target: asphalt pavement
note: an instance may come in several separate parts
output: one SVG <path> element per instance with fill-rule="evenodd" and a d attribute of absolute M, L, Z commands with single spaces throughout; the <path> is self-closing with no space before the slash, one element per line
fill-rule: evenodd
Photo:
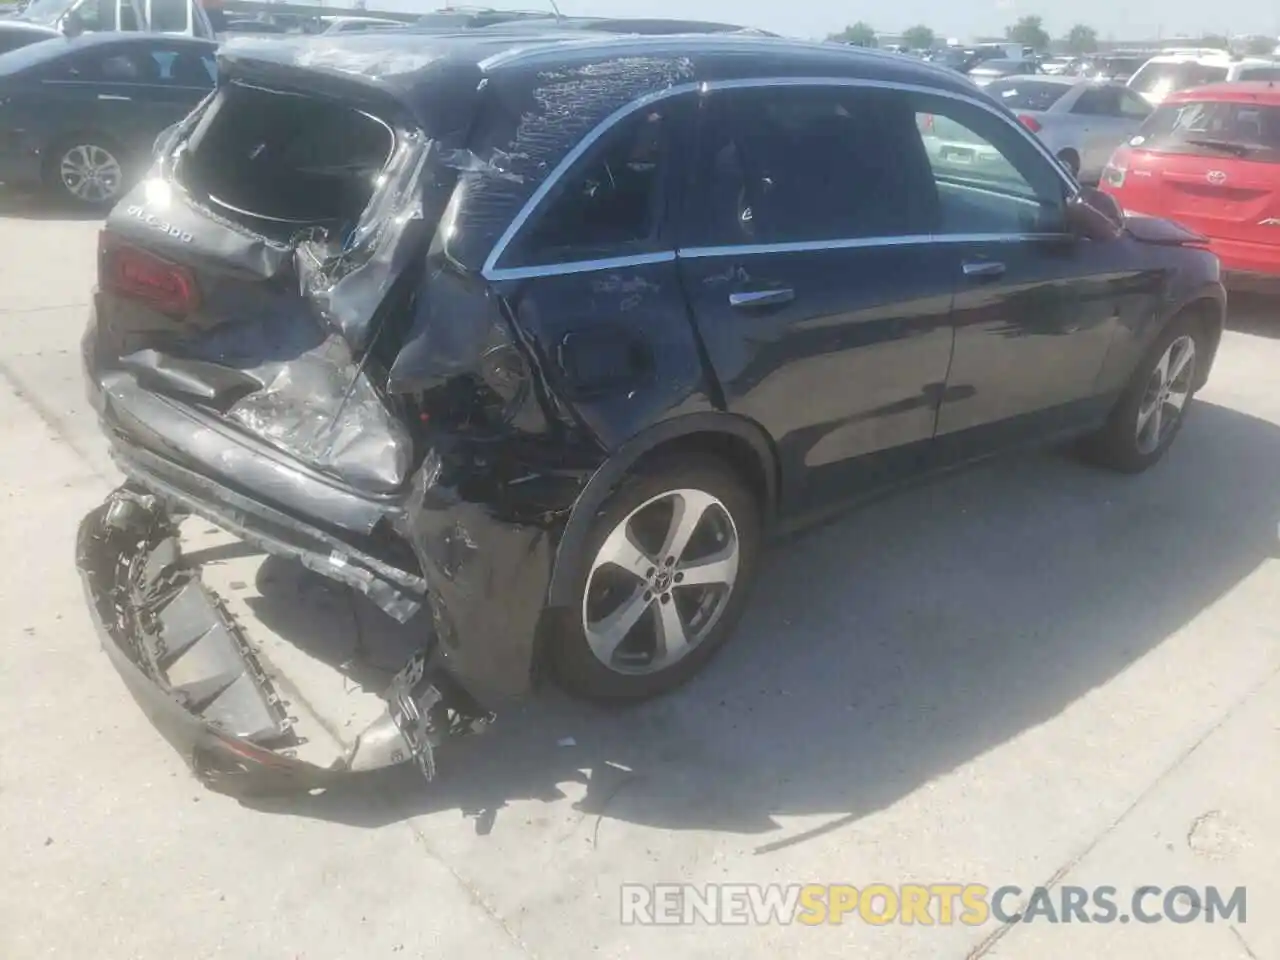
<path fill-rule="evenodd" d="M 1006 958 L 1147 957 L 1244 960 L 1280 957 L 1280 804 L 1280 566 L 1276 563 L 1280 514 L 1280 301 L 1253 298 L 1237 302 L 1217 367 L 1169 457 L 1146 475 L 1126 478 L 1087 468 L 1058 451 L 1006 458 L 878 502 L 770 552 L 739 636 L 700 678 L 676 695 L 622 712 L 583 706 L 550 689 L 500 718 L 491 733 L 446 752 L 435 784 L 399 770 L 327 794 L 239 801 L 202 789 L 132 701 L 97 644 L 72 560 L 76 523 L 118 482 L 82 392 L 76 352 L 93 275 L 97 222 L 0 196 L 0 625 L 0 958 L 158 958 L 627 958 Z M 623 925 L 621 885 L 676 883 L 966 884 L 1069 887 L 1247 889 L 1248 914 L 1214 922 L 887 923 Z M 391 622 L 347 593 L 281 562 L 232 548 L 208 568 L 255 636 L 267 636 L 303 678 L 316 657 L 343 667 L 341 683 L 313 683 L 307 702 L 341 736 L 357 720 L 349 699 L 374 687 Z"/>

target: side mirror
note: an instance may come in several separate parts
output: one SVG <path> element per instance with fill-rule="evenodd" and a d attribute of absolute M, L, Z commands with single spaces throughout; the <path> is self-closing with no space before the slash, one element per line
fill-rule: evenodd
<path fill-rule="evenodd" d="M 1116 238 L 1123 232 L 1125 219 L 1123 210 L 1115 198 L 1092 187 L 1082 187 L 1078 193 L 1068 201 L 1066 211 L 1067 227 L 1076 235 L 1090 239 L 1107 240 Z"/>
<path fill-rule="evenodd" d="M 59 30 L 67 37 L 72 38 L 78 36 L 84 32 L 84 25 L 78 10 L 72 9 L 61 18 L 58 23 Z"/>

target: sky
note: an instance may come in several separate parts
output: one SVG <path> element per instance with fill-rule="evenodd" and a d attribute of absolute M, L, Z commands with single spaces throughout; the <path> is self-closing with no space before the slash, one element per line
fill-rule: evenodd
<path fill-rule="evenodd" d="M 790 36 L 821 38 L 861 19 L 884 33 L 898 32 L 919 22 L 928 25 L 940 36 L 968 41 L 979 35 L 999 35 L 1022 15 L 1040 15 L 1052 37 L 1064 35 L 1075 22 L 1093 25 L 1101 37 L 1122 40 L 1211 33 L 1280 35 L 1280 3 L 1275 0 L 1142 0 L 1138 5 L 1109 0 L 1039 0 L 974 0 L 968 4 L 947 0 L 897 0 L 890 4 L 865 0 L 837 3 L 827 0 L 557 0 L 563 15 L 681 17 L 743 24 Z M 430 0 L 366 0 L 371 9 L 428 11 L 444 4 Z M 465 0 L 470 4 L 503 9 L 549 9 L 549 0 L 520 0 L 516 2 Z M 343 0 L 326 0 L 336 5 L 349 5 Z"/>

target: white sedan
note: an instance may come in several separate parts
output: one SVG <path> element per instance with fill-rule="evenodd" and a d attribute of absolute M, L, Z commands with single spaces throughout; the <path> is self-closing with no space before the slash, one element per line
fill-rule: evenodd
<path fill-rule="evenodd" d="M 1095 183 L 1115 148 L 1134 134 L 1153 110 L 1144 98 L 1121 84 L 1055 76 L 1010 77 L 995 81 L 985 87 L 985 92 L 1013 112 L 1026 127 L 1034 132 L 1074 175 L 1083 182 Z"/>

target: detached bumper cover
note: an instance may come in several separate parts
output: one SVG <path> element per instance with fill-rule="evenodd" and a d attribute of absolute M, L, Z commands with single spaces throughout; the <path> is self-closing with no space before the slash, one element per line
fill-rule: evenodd
<path fill-rule="evenodd" d="M 479 730 L 493 719 L 459 687 L 431 665 L 430 647 L 412 657 L 387 690 L 388 712 L 361 734 L 352 749 L 327 769 L 298 759 L 293 752 L 300 742 L 285 708 L 243 632 L 179 552 L 177 529 L 154 496 L 123 488 L 82 520 L 77 540 L 77 560 L 88 603 L 106 653 L 149 718 L 206 784 L 230 789 L 248 782 L 280 788 L 310 789 L 327 786 L 343 775 L 414 760 L 428 777 L 434 774 L 433 750 L 445 737 Z"/>

